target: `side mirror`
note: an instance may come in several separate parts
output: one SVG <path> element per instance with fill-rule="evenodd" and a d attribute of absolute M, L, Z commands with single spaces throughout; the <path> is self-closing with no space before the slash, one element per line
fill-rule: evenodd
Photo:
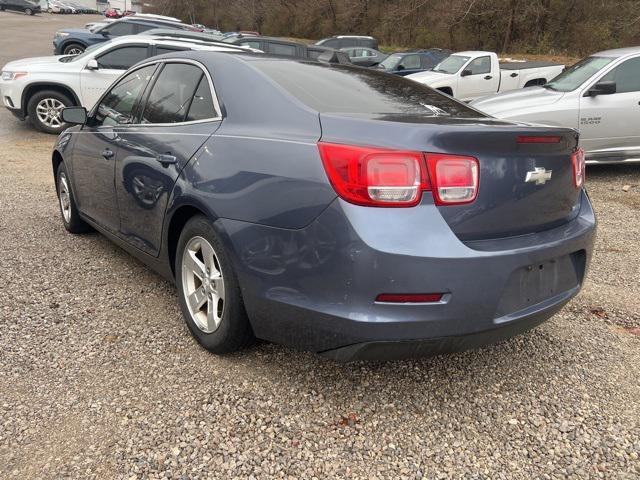
<path fill-rule="evenodd" d="M 600 95 L 606 95 L 615 94 L 617 90 L 616 82 L 612 81 L 603 81 L 597 83 L 593 86 L 586 92 L 585 96 L 590 96 L 592 97 Z"/>
<path fill-rule="evenodd" d="M 469 76 L 472 75 L 472 71 L 467 69 L 466 69 L 462 71 L 460 76 L 463 77 Z"/>
<path fill-rule="evenodd" d="M 403 65 L 398 65 L 396 68 L 397 71 L 401 71 L 405 70 L 405 66 Z"/>
<path fill-rule="evenodd" d="M 99 69 L 99 65 L 96 59 L 91 59 L 87 62 L 86 67 L 86 69 L 89 70 L 97 70 Z"/>
<path fill-rule="evenodd" d="M 62 114 L 62 120 L 66 123 L 73 125 L 82 125 L 86 124 L 87 120 L 87 112 L 86 108 L 74 106 L 75 107 L 67 107 L 63 109 Z"/>

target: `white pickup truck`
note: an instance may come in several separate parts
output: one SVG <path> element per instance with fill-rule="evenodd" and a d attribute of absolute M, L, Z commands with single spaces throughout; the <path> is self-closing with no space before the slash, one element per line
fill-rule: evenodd
<path fill-rule="evenodd" d="M 543 85 L 561 73 L 565 65 L 536 61 L 529 62 L 521 61 L 516 61 L 508 63 L 500 63 L 496 53 L 481 51 L 465 51 L 450 55 L 431 70 L 409 75 L 406 78 L 422 83 L 463 101 L 468 101 L 488 95 L 531 86 Z"/>

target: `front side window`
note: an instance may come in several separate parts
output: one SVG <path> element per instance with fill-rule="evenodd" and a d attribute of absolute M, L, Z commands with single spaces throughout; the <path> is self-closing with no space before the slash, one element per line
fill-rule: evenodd
<path fill-rule="evenodd" d="M 132 35 L 136 33 L 135 25 L 133 23 L 125 22 L 114 22 L 111 26 L 105 27 L 102 31 L 107 33 L 112 36 Z"/>
<path fill-rule="evenodd" d="M 585 58 L 572 66 L 566 69 L 552 80 L 543 86 L 546 88 L 554 91 L 568 92 L 573 91 L 582 85 L 599 71 L 615 59 L 612 57 L 598 57 L 594 56 Z"/>
<path fill-rule="evenodd" d="M 241 46 L 245 46 L 256 49 L 260 50 L 261 49 L 260 42 L 258 41 L 244 41 L 240 43 Z"/>
<path fill-rule="evenodd" d="M 612 81 L 616 83 L 616 93 L 636 92 L 640 91 L 640 56 L 626 61 L 616 67 L 604 76 L 600 81 Z"/>
<path fill-rule="evenodd" d="M 406 55 L 398 65 L 398 69 L 405 69 L 409 70 L 416 69 L 420 69 L 420 55 Z"/>
<path fill-rule="evenodd" d="M 438 64 L 434 69 L 434 71 L 447 74 L 455 74 L 466 64 L 470 57 L 458 55 L 451 55 Z"/>
<path fill-rule="evenodd" d="M 107 69 L 126 70 L 135 64 L 147 58 L 147 46 L 126 46 L 128 47 L 116 48 L 96 58 L 100 69 Z"/>
<path fill-rule="evenodd" d="M 140 122 L 148 124 L 166 124 L 184 122 L 189 111 L 193 97 L 204 75 L 201 69 L 194 65 L 179 63 L 169 63 L 164 66 L 157 79 L 150 93 Z"/>
<path fill-rule="evenodd" d="M 93 124 L 95 126 L 111 126 L 128 124 L 132 123 L 136 105 L 142 92 L 150 80 L 156 67 L 154 64 L 134 71 L 122 78 L 103 98 L 97 108 Z"/>
<path fill-rule="evenodd" d="M 475 59 L 470 62 L 466 69 L 470 71 L 471 75 L 486 74 L 491 73 L 491 59 L 488 55 L 483 57 L 479 57 Z"/>

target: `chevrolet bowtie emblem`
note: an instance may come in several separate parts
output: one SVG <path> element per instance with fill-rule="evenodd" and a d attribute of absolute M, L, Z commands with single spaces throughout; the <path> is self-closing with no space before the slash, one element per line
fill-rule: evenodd
<path fill-rule="evenodd" d="M 536 167 L 533 171 L 528 171 L 526 174 L 525 182 L 535 182 L 536 185 L 544 185 L 547 181 L 551 179 L 552 174 L 552 170 L 547 171 L 545 168 L 540 167 Z"/>

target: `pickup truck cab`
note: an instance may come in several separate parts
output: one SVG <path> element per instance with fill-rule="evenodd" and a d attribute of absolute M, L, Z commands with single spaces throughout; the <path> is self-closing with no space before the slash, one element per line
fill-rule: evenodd
<path fill-rule="evenodd" d="M 153 56 L 184 50 L 206 50 L 230 52 L 252 51 L 244 47 L 220 43 L 216 44 L 181 39 L 142 35 L 122 37 L 90 47 L 82 54 L 75 56 L 54 56 L 24 59 L 11 62 L 2 67 L 0 82 L 0 98 L 7 109 L 21 120 L 27 118 L 36 129 L 48 133 L 58 134 L 68 126 L 61 120 L 61 113 L 64 108 L 70 106 L 84 106 L 89 110 L 113 82 L 130 67 L 139 62 Z"/>
<path fill-rule="evenodd" d="M 407 76 L 410 79 L 431 87 L 463 101 L 468 101 L 495 93 L 524 88 L 543 84 L 560 74 L 564 70 L 564 65 L 542 62 L 522 62 L 500 63 L 496 53 L 481 51 L 465 51 L 450 55 L 437 65 L 432 70 Z"/>
<path fill-rule="evenodd" d="M 587 163 L 607 163 L 640 162 L 640 130 L 638 126 L 640 119 L 640 47 L 631 47 L 600 52 L 586 58 L 570 67 L 553 80 L 540 87 L 481 98 L 471 104 L 476 108 L 500 119 L 574 128 L 580 132 L 580 146 L 585 150 Z"/>

